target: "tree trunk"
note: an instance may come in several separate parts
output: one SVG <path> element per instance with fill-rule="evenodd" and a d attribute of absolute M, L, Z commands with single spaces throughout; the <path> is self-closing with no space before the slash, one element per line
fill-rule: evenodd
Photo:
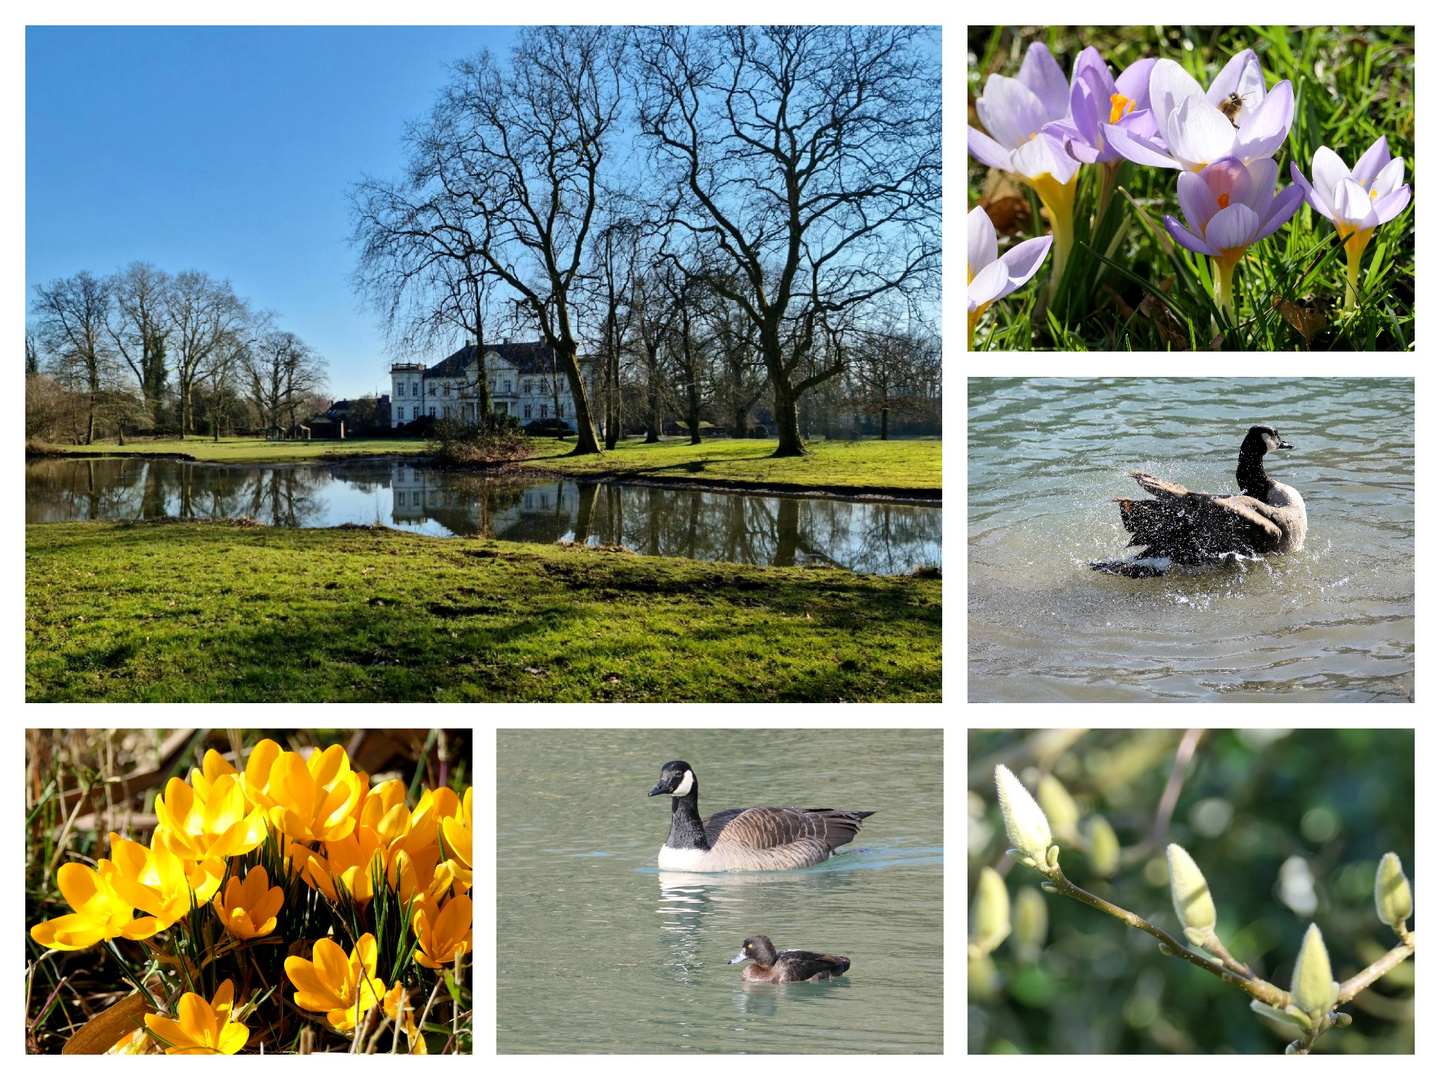
<path fill-rule="evenodd" d="M 732 431 L 732 437 L 743 439 L 748 437 L 747 409 L 737 406 L 734 411 L 734 417 Z"/>
<path fill-rule="evenodd" d="M 699 445 L 701 441 L 700 424 L 701 408 L 697 383 L 692 379 L 688 392 L 688 402 L 689 406 L 687 419 L 690 427 L 690 445 Z"/>
<path fill-rule="evenodd" d="M 572 455 L 596 454 L 601 452 L 598 438 L 593 423 L 589 400 L 579 369 L 575 344 L 571 342 L 557 348 L 552 342 L 552 349 L 559 354 L 560 360 L 569 383 L 575 407 L 575 420 L 577 432 L 576 446 Z"/>
<path fill-rule="evenodd" d="M 881 411 L 881 426 L 880 439 L 883 441 L 888 440 L 888 423 L 889 411 L 888 406 L 882 406 Z"/>
<path fill-rule="evenodd" d="M 775 420 L 778 438 L 777 448 L 773 456 L 778 458 L 803 455 L 807 454 L 799 429 L 798 420 L 798 411 L 789 386 L 789 380 L 782 375 L 775 380 Z"/>

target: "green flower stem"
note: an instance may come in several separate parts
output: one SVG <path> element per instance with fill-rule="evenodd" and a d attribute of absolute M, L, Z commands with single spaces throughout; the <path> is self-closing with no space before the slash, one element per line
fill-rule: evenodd
<path fill-rule="evenodd" d="M 1408 939 L 1395 947 L 1379 959 L 1340 985 L 1337 1004 L 1343 1004 L 1350 1001 L 1358 994 L 1385 974 L 1415 953 L 1414 931 L 1408 934 Z"/>
<path fill-rule="evenodd" d="M 1211 959 L 1189 949 L 1167 933 L 1135 914 L 1085 891 L 1072 883 L 1058 866 L 1046 875 L 1058 893 L 1083 902 L 1157 938 L 1175 955 L 1221 979 L 1244 990 L 1254 998 L 1282 1010 L 1291 1003 L 1291 995 L 1286 991 L 1254 976 L 1246 977 Z"/>

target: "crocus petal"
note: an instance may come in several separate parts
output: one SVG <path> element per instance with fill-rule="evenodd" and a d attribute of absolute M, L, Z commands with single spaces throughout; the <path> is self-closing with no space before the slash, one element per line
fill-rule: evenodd
<path fill-rule="evenodd" d="M 1008 282 L 1002 296 L 1007 295 L 1017 289 L 1033 277 L 1048 254 L 1053 242 L 1053 236 L 1045 236 L 1030 239 L 1015 245 L 1000 257 L 1000 261 L 1007 268 Z"/>
<path fill-rule="evenodd" d="M 1202 239 L 1188 231 L 1180 222 L 1171 215 L 1166 214 L 1163 219 L 1165 227 L 1173 239 L 1182 246 L 1193 252 L 1214 257 L 1220 257 L 1220 252 L 1213 248 Z"/>
<path fill-rule="evenodd" d="M 1243 202 L 1254 210 L 1261 221 L 1265 221 L 1275 197 L 1276 184 L 1278 177 L 1278 163 L 1270 158 L 1263 158 L 1249 164 L 1245 169 L 1244 179 L 1237 177 L 1236 187 L 1232 192 L 1232 202 L 1237 201 Z"/>
<path fill-rule="evenodd" d="M 1170 156 L 1162 139 L 1157 132 L 1153 134 L 1143 134 L 1136 129 L 1135 113 L 1122 119 L 1119 124 L 1102 124 L 1101 128 L 1108 146 L 1122 157 L 1138 164 L 1162 168 L 1183 168 L 1182 164 Z M 1147 114 L 1153 124 L 1153 114 Z"/>
<path fill-rule="evenodd" d="M 1317 197 L 1325 209 L 1321 212 L 1328 218 L 1334 218 L 1336 208 L 1335 201 L 1337 189 L 1341 181 L 1350 178 L 1350 171 L 1336 153 L 1326 146 L 1320 146 L 1313 155 L 1311 175 L 1313 187 Z"/>
<path fill-rule="evenodd" d="M 159 1038 L 177 1047 L 189 1047 L 194 1045 L 194 1038 L 175 1020 L 148 1013 L 144 1017 L 144 1022 L 147 1028 Z"/>
<path fill-rule="evenodd" d="M 1389 161 L 1374 177 L 1373 181 L 1367 184 L 1357 175 L 1357 181 L 1364 187 L 1376 194 L 1377 199 L 1392 193 L 1400 187 L 1403 180 L 1404 170 L 1404 161 L 1400 158 L 1396 158 Z"/>
<path fill-rule="evenodd" d="M 1177 182 L 1177 193 L 1180 206 L 1186 222 L 1196 229 L 1203 229 L 1220 209 L 1220 205 L 1207 180 L 1209 176 L 1182 171 Z"/>
<path fill-rule="evenodd" d="M 1298 186 L 1291 186 L 1278 194 L 1271 200 L 1257 232 L 1252 242 L 1260 240 L 1272 234 L 1291 218 L 1298 209 L 1304 197 L 1303 192 Z"/>
<path fill-rule="evenodd" d="M 1253 210 L 1242 203 L 1234 203 L 1218 211 L 1207 227 L 1205 237 L 1208 244 L 1223 251 L 1247 247 L 1254 239 L 1259 227 L 1259 219 Z"/>
<path fill-rule="evenodd" d="M 1195 95 L 1184 99 L 1172 117 L 1169 126 L 1161 125 L 1172 155 L 1191 169 L 1198 169 L 1226 157 L 1235 156 L 1237 141 L 1237 133 L 1228 120 L 1202 96 Z"/>
<path fill-rule="evenodd" d="M 231 1022 L 225 1024 L 219 1036 L 217 1048 L 221 1054 L 235 1054 L 244 1048 L 249 1036 L 249 1031 L 247 1027 L 237 1022 Z"/>
<path fill-rule="evenodd" d="M 1012 169 L 1009 151 L 989 136 L 967 124 L 967 144 L 970 155 L 989 167 L 1008 171 Z"/>
<path fill-rule="evenodd" d="M 1016 148 L 1011 155 L 1012 169 L 1031 180 L 1050 174 L 1060 185 L 1067 184 L 1079 168 L 1079 163 L 1065 152 L 1063 145 L 1048 135 L 1039 134 L 1034 138 Z"/>
<path fill-rule="evenodd" d="M 1336 220 L 1364 228 L 1372 228 L 1379 223 L 1368 191 L 1347 176 L 1337 187 L 1335 200 L 1336 210 Z"/>
<path fill-rule="evenodd" d="M 1391 220 L 1400 214 L 1409 203 L 1411 195 L 1410 185 L 1405 185 L 1388 195 L 1377 198 L 1374 202 L 1373 208 L 1378 222 L 1382 223 Z"/>
<path fill-rule="evenodd" d="M 1350 175 L 1364 188 L 1375 189 L 1377 179 L 1391 162 L 1386 138 L 1382 135 L 1363 153 Z M 1403 163 L 1401 167 L 1403 173 Z"/>
<path fill-rule="evenodd" d="M 1156 62 L 1156 58 L 1145 58 L 1131 64 L 1115 79 L 1115 91 L 1135 102 L 1134 111 L 1149 110 L 1151 106 L 1150 97 L 1150 76 Z"/>
<path fill-rule="evenodd" d="M 1050 113 L 1031 89 L 1018 80 L 998 75 L 991 75 L 987 80 L 984 92 L 976 101 L 976 111 L 986 131 L 1004 148 L 1013 149 L 1032 138 L 1047 121 L 1064 117 L 1064 107 L 1057 116 Z"/>
<path fill-rule="evenodd" d="M 105 935 L 105 926 L 81 914 L 73 913 L 60 916 L 32 927 L 30 934 L 35 941 L 44 947 L 69 951 L 86 948 L 100 941 Z"/>
<path fill-rule="evenodd" d="M 1150 101 L 1160 132 L 1169 140 L 1173 116 L 1185 99 L 1192 96 L 1204 98 L 1205 92 L 1198 82 L 1175 61 L 1161 58 L 1153 66 L 1150 77 Z"/>
<path fill-rule="evenodd" d="M 1236 53 L 1215 78 L 1208 93 L 1211 104 L 1218 106 L 1229 94 L 1237 92 L 1243 95 L 1264 90 L 1263 75 L 1255 51 L 1247 48 Z"/>
<path fill-rule="evenodd" d="M 1284 143 L 1293 122 L 1295 109 L 1293 89 L 1288 79 L 1276 84 L 1242 126 L 1238 136 L 1237 154 L 1248 163 L 1271 157 Z"/>
<path fill-rule="evenodd" d="M 1032 90 L 1046 112 L 1046 119 L 1059 119 L 1065 115 L 1068 107 L 1069 87 L 1062 70 L 1044 43 L 1035 42 L 1028 47 L 1019 75 L 1019 81 Z"/>
<path fill-rule="evenodd" d="M 969 311 L 973 312 L 983 308 L 1003 295 L 1009 281 L 1008 267 L 998 259 L 981 269 L 969 283 L 968 291 Z"/>

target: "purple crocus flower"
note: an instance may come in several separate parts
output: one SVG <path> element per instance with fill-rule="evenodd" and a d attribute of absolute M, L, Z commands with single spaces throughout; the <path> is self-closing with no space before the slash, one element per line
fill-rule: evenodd
<path fill-rule="evenodd" d="M 1401 183 L 1404 173 L 1403 158 L 1391 159 L 1386 138 L 1382 135 L 1366 150 L 1353 169 L 1347 169 L 1339 155 L 1324 145 L 1317 149 L 1312 159 L 1313 188 L 1294 161 L 1290 165 L 1291 175 L 1306 200 L 1317 213 L 1330 220 L 1344 239 L 1347 257 L 1347 309 L 1354 308 L 1356 299 L 1360 258 L 1376 227 L 1399 215 L 1409 203 L 1411 192 L 1409 185 Z"/>
<path fill-rule="evenodd" d="M 1217 301 L 1233 317 L 1232 273 L 1249 246 L 1273 233 L 1296 213 L 1304 193 L 1296 184 L 1277 194 L 1275 187 L 1279 165 L 1268 157 L 1247 164 L 1236 157 L 1220 159 L 1195 173 L 1181 172 L 1177 184 L 1179 203 L 1189 225 L 1188 229 L 1171 215 L 1164 215 L 1165 228 L 1176 242 L 1190 251 L 1216 259 Z"/>
<path fill-rule="evenodd" d="M 976 322 L 989 305 L 1015 291 L 1032 278 L 1049 252 L 1054 238 L 1049 236 L 1034 238 L 1018 243 L 1002 255 L 998 255 L 998 242 L 993 223 L 983 207 L 976 207 L 968 215 L 968 251 L 967 262 L 969 330 L 972 342 Z"/>
<path fill-rule="evenodd" d="M 1074 203 L 1080 162 L 1068 153 L 1062 140 L 1042 131 L 1049 123 L 1067 118 L 1071 96 L 1062 71 L 1043 43 L 1033 43 L 1027 50 L 1018 79 L 993 74 L 988 77 L 983 94 L 976 100 L 976 110 L 989 135 L 967 125 L 969 153 L 990 167 L 1018 174 L 1034 189 L 1049 214 L 1056 242 L 1055 272 L 1060 273 L 1072 242 Z"/>
<path fill-rule="evenodd" d="M 1247 164 L 1273 155 L 1285 141 L 1294 118 L 1294 93 L 1289 80 L 1283 80 L 1267 91 L 1255 51 L 1246 48 L 1232 57 L 1207 91 L 1174 60 L 1161 59 L 1151 68 L 1149 88 L 1152 118 L 1132 114 L 1112 124 L 1102 125 L 1108 142 L 1123 156 L 1140 164 L 1194 171 L 1229 157 Z M 1222 110 L 1222 106 L 1230 107 L 1231 117 Z"/>
<path fill-rule="evenodd" d="M 1123 159 L 1106 141 L 1102 124 L 1118 122 L 1122 117 L 1138 112 L 1148 115 L 1150 107 L 1149 75 L 1156 62 L 1154 58 L 1142 59 L 1130 65 L 1116 79 L 1096 48 L 1092 46 L 1083 50 L 1074 63 L 1069 93 L 1069 110 L 1067 118 L 1046 123 L 1041 131 L 1061 141 L 1069 154 L 1082 163 L 1113 164 Z"/>

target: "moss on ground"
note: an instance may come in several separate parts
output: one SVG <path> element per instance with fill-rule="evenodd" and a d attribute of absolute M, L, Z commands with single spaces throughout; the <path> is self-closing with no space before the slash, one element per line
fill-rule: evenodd
<path fill-rule="evenodd" d="M 750 701 L 941 700 L 941 582 L 933 579 L 876 577 L 832 570 L 749 567 L 539 545 L 438 538 L 372 528 L 293 530 L 211 523 L 74 523 L 27 525 L 26 697 L 34 701 Z"/>

